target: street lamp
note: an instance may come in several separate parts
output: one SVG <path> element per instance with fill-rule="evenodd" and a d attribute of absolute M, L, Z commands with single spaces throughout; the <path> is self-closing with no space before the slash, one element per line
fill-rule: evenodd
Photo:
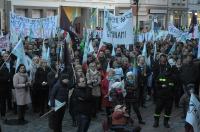
<path fill-rule="evenodd" d="M 136 5 L 136 24 L 135 35 L 135 39 L 134 37 L 136 43 L 138 41 L 137 37 L 138 39 L 138 14 L 139 8 L 138 10 L 139 0 L 133 0 L 133 3 L 137 4 Z"/>

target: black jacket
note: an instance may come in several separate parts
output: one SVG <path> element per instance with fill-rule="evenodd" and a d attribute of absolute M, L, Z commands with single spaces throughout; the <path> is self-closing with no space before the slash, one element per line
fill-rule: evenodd
<path fill-rule="evenodd" d="M 9 78 L 9 74 L 7 73 L 5 68 L 2 68 L 0 71 L 0 94 L 5 94 L 5 93 L 9 86 L 9 81 L 8 83 Z"/>
<path fill-rule="evenodd" d="M 183 84 L 187 85 L 187 84 L 191 83 L 195 83 L 197 82 L 199 78 L 198 79 L 199 69 L 198 69 L 199 67 L 193 63 L 189 64 L 183 65 L 182 66 L 180 70 L 180 76 L 179 76 L 182 83 Z"/>
<path fill-rule="evenodd" d="M 42 86 L 42 82 L 49 82 L 47 80 L 47 76 L 50 70 L 47 68 L 44 70 L 44 69 L 40 67 L 36 70 L 35 77 L 35 83 L 36 89 L 48 89 L 48 85 L 50 84 L 45 85 L 47 86 Z"/>
<path fill-rule="evenodd" d="M 75 113 L 83 114 L 89 116 L 91 115 L 92 101 L 92 89 L 90 87 L 86 86 L 87 87 L 78 87 L 74 89 L 72 96 L 72 100 L 74 101 L 73 104 L 77 104 L 74 107 Z"/>
<path fill-rule="evenodd" d="M 51 107 L 55 107 L 55 99 L 63 103 L 64 102 L 66 102 L 67 104 L 68 98 L 68 94 L 69 90 L 67 85 L 62 84 L 61 80 L 58 80 L 54 86 L 53 87 L 50 94 L 50 99 Z"/>

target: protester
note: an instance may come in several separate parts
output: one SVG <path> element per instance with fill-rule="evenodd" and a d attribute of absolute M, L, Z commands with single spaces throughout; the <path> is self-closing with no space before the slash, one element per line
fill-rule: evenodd
<path fill-rule="evenodd" d="M 49 90 L 49 86 L 47 82 L 47 77 L 49 70 L 49 68 L 48 68 L 46 60 L 41 60 L 40 63 L 40 65 L 35 74 L 35 81 L 37 97 L 37 106 L 39 109 L 39 113 L 40 111 L 39 115 L 41 116 L 43 115 L 45 111 L 45 107 L 47 107 L 48 101 Z"/>
<path fill-rule="evenodd" d="M 39 56 L 35 55 L 37 56 L 34 56 L 32 60 L 33 62 L 31 66 L 30 73 L 30 78 L 32 86 L 31 91 L 32 103 L 33 111 L 35 112 L 39 112 L 38 106 L 37 103 L 38 103 L 37 100 L 38 100 L 37 95 L 38 94 L 37 91 L 37 85 L 36 85 L 37 83 L 35 81 L 35 74 L 39 66 L 39 62 L 40 60 Z"/>
<path fill-rule="evenodd" d="M 132 105 L 133 109 L 135 112 L 138 118 L 139 123 L 141 124 L 145 124 L 145 123 L 142 119 L 142 117 L 139 110 L 139 90 L 137 86 L 136 81 L 137 81 L 132 72 L 128 72 L 126 75 L 125 87 L 127 94 L 125 97 L 126 106 L 128 110 L 129 115 L 131 115 L 131 107 Z"/>
<path fill-rule="evenodd" d="M 12 110 L 13 108 L 15 114 L 16 112 L 16 103 L 12 103 L 12 92 L 14 88 L 13 87 L 13 77 L 15 73 L 15 69 L 14 62 L 11 57 L 11 54 L 9 52 L 5 52 L 3 55 L 3 59 L 5 64 L 1 66 L 6 68 L 5 69 L 5 70 L 9 76 L 9 79 L 7 81 L 8 86 L 7 84 L 6 95 L 6 101 L 8 110 Z M 14 107 L 14 108 L 12 107 L 13 105 Z"/>
<path fill-rule="evenodd" d="M 77 113 L 76 112 L 77 116 L 78 124 L 78 128 L 77 132 L 87 132 L 88 129 L 90 124 L 92 112 L 91 113 L 92 103 L 92 88 L 87 86 L 86 79 L 82 77 L 80 77 L 77 83 L 78 83 L 76 88 L 74 90 L 74 92 L 73 92 L 76 103 L 75 108 L 74 108 Z"/>
<path fill-rule="evenodd" d="M 28 77 L 28 75 L 26 71 L 25 65 L 21 64 L 20 64 L 17 69 L 16 73 L 13 78 L 13 85 L 15 89 L 16 100 L 18 108 L 18 119 L 19 123 L 24 123 L 25 121 L 25 117 L 24 119 L 26 105 L 31 103 L 30 93 L 30 89 L 29 88 L 31 85 L 31 83 Z"/>
<path fill-rule="evenodd" d="M 61 75 L 59 79 L 53 87 L 53 88 L 50 94 L 50 105 L 51 107 L 54 111 L 50 114 L 49 121 L 49 127 L 55 132 L 62 132 L 62 121 L 64 117 L 66 106 L 67 105 L 62 106 L 61 108 L 56 111 L 55 112 L 56 104 L 56 100 L 62 103 L 66 103 L 68 99 L 69 83 L 69 78 L 68 80 L 69 76 L 67 74 L 61 73 Z"/>
<path fill-rule="evenodd" d="M 0 107 L 1 119 L 5 120 L 6 110 L 6 95 L 8 87 L 9 83 L 8 85 L 9 75 L 9 73 L 8 75 L 6 70 L 8 70 L 4 67 L 3 66 L 0 70 L 0 87 L 1 85 L 0 90 Z M 3 65 L 3 61 L 1 61 L 0 63 L 1 67 Z"/>
<path fill-rule="evenodd" d="M 172 109 L 174 92 L 174 88 L 175 84 L 173 78 L 172 79 L 172 74 L 173 74 L 168 64 L 167 63 L 167 56 L 163 54 L 160 57 L 160 59 L 159 64 L 154 67 L 154 76 L 156 83 L 156 88 L 155 86 L 156 92 L 156 102 L 154 118 L 154 123 L 153 127 L 157 128 L 159 125 L 159 121 L 160 115 L 163 109 L 165 110 L 164 121 L 164 126 L 167 128 L 171 127 L 170 126 L 168 123 L 168 122 L 170 118 Z"/>
<path fill-rule="evenodd" d="M 93 112 L 92 111 L 93 115 L 91 116 L 96 117 L 96 115 L 99 109 L 100 109 L 99 106 L 101 94 L 100 90 L 100 86 L 101 78 L 100 74 L 96 68 L 96 64 L 93 62 L 94 63 L 91 63 L 90 62 L 89 67 L 86 74 L 87 82 L 88 85 L 90 85 L 88 86 L 92 88 L 92 96 L 93 106 L 92 110 Z"/>

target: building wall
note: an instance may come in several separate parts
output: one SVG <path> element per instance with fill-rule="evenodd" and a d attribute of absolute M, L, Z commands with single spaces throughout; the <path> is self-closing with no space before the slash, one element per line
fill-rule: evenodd
<path fill-rule="evenodd" d="M 4 23 L 3 25 L 4 21 L 4 0 L 0 0 L 0 29 L 4 29 L 4 25 L 3 27 Z"/>
<path fill-rule="evenodd" d="M 199 25 L 200 23 L 200 0 L 189 0 L 188 5 L 188 27 L 190 24 L 192 16 L 192 12 L 194 12 L 197 16 L 197 20 Z"/>
<path fill-rule="evenodd" d="M 59 14 L 59 10 L 60 6 L 64 6 L 70 8 L 71 6 L 74 10 L 77 6 L 81 11 L 81 15 L 84 20 L 84 25 L 87 25 L 87 27 L 90 27 L 90 9 L 92 8 L 96 8 L 97 10 L 97 26 L 103 26 L 103 9 L 106 8 L 110 10 L 115 14 L 118 15 L 122 14 L 126 11 L 132 7 L 134 9 L 136 8 L 131 4 L 133 4 L 133 0 L 11 0 L 12 2 L 12 10 L 19 14 L 24 15 L 27 17 L 45 17 L 49 15 L 58 14 Z M 160 21 L 160 26 L 164 27 L 166 28 L 169 21 L 173 22 L 176 26 L 185 25 L 189 24 L 188 23 L 188 18 L 190 18 L 190 15 L 188 13 L 188 8 L 190 11 L 190 8 L 199 11 L 200 6 L 197 4 L 200 0 L 139 0 L 139 23 L 140 27 L 147 26 L 149 27 L 151 25 L 151 21 L 153 17 L 158 17 L 159 23 Z M 133 24 L 136 25 L 136 18 L 134 14 L 133 19 Z"/>

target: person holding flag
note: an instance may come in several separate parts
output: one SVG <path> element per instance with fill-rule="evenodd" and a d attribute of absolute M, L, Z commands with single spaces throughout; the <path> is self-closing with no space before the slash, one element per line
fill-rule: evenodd
<path fill-rule="evenodd" d="M 64 73 L 61 73 L 60 77 L 56 83 L 53 87 L 51 92 L 50 95 L 50 105 L 53 110 L 49 117 L 49 126 L 52 130 L 53 128 L 53 132 L 62 132 L 62 122 L 65 112 L 66 109 L 66 105 L 63 106 L 56 111 L 56 100 L 62 103 L 66 103 L 68 99 L 69 85 L 69 75 Z"/>

